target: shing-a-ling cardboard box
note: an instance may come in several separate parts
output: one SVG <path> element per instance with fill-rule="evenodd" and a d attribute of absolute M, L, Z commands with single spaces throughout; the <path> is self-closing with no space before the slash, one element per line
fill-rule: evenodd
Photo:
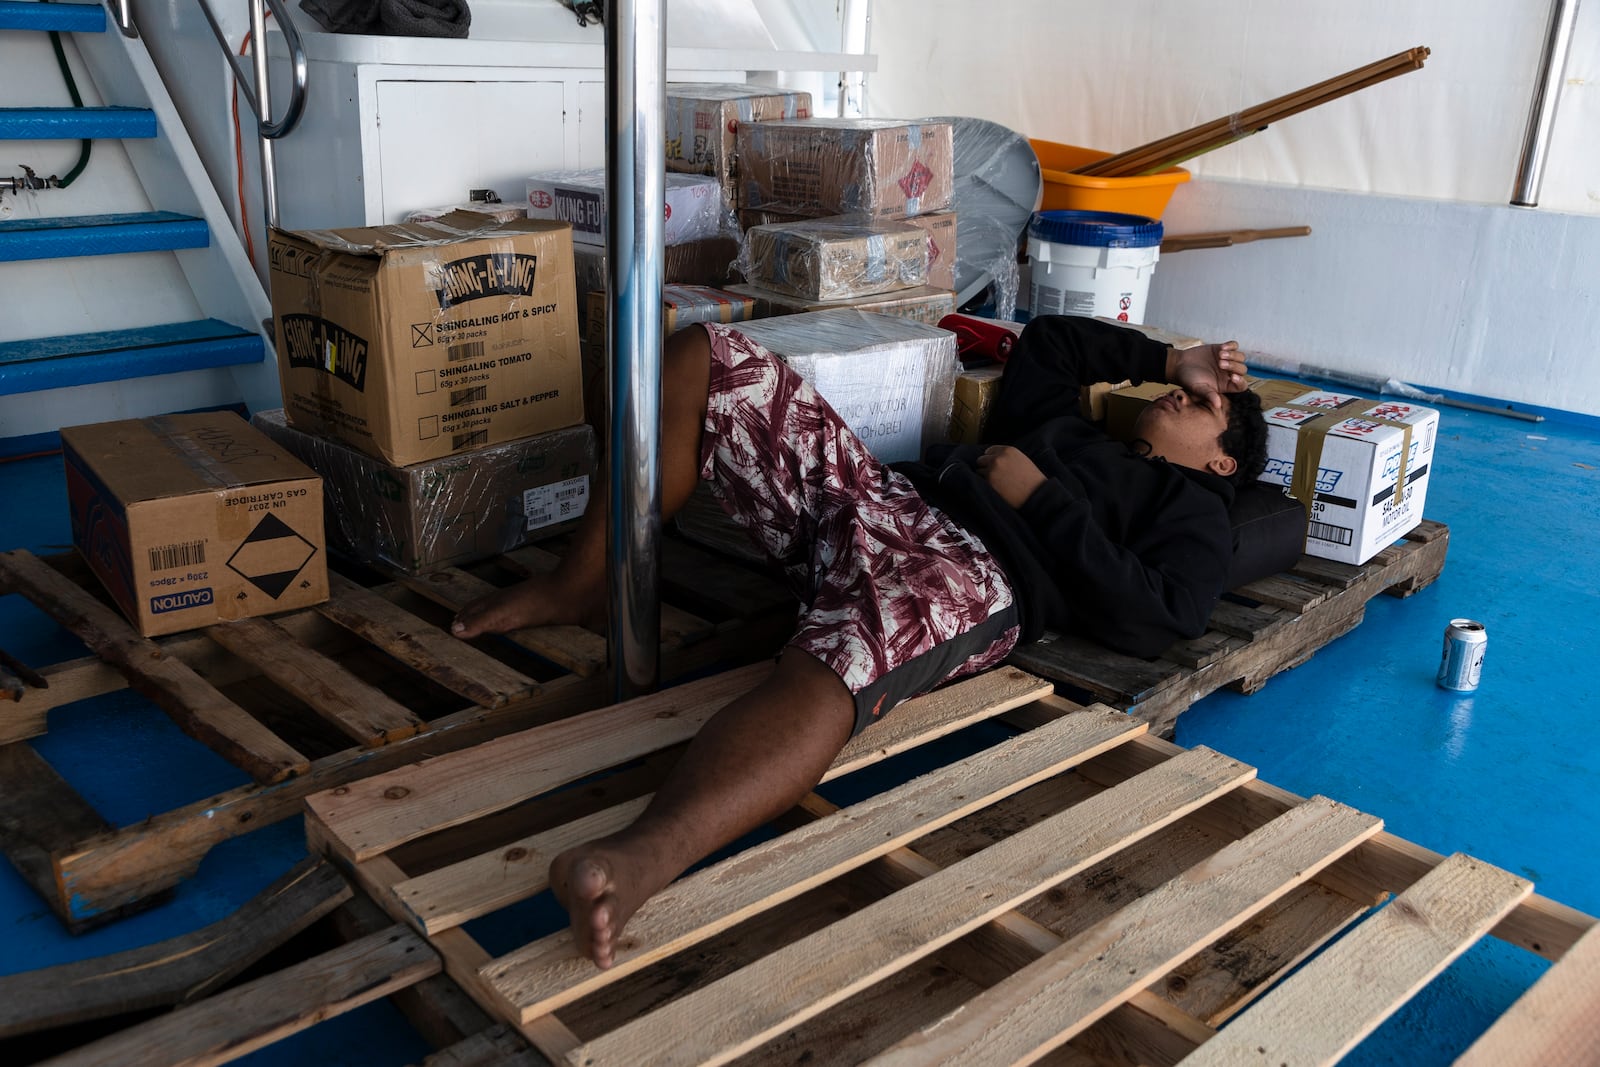
<path fill-rule="evenodd" d="M 1395 399 L 1372 400 L 1328 391 L 1306 391 L 1292 400 L 1266 409 L 1269 459 L 1260 480 L 1283 487 L 1308 507 L 1307 553 L 1352 564 L 1361 564 L 1420 523 L 1435 451 L 1439 413 L 1434 409 Z"/>
<path fill-rule="evenodd" d="M 74 543 L 138 632 L 151 637 L 231 620 L 306 607 L 327 599 L 328 587 L 324 547 L 322 482 L 317 474 L 232 412 L 157 416 L 61 429 Z"/>
<path fill-rule="evenodd" d="M 583 420 L 580 349 L 570 226 L 533 220 L 503 222 L 459 212 L 434 222 L 331 231 L 273 231 L 270 249 L 271 287 L 284 406 L 291 424 L 305 432 L 337 438 L 394 466 L 404 466 L 578 424 Z"/>

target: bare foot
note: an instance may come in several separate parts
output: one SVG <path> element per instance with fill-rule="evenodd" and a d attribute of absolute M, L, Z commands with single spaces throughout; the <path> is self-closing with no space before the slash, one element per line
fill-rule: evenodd
<path fill-rule="evenodd" d="M 639 859 L 627 845 L 611 848 L 592 842 L 559 854 L 551 863 L 550 884 L 557 898 L 569 913 L 573 933 L 579 953 L 591 959 L 601 969 L 612 967 L 623 929 L 638 907 L 664 883 L 643 873 L 652 865 Z"/>
<path fill-rule="evenodd" d="M 462 638 L 470 638 L 489 633 L 504 633 L 528 627 L 559 624 L 604 625 L 605 615 L 603 608 L 595 604 L 593 596 L 578 594 L 550 575 L 537 575 L 473 601 L 460 610 L 451 625 L 452 635 Z"/>

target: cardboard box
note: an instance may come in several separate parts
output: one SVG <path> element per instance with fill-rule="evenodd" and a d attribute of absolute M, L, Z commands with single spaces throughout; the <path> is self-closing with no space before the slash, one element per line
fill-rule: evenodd
<path fill-rule="evenodd" d="M 896 221 L 841 221 L 833 219 L 817 219 L 798 222 L 754 227 L 747 232 L 740 265 L 747 281 L 757 286 L 813 300 L 845 300 L 926 285 L 928 248 L 927 236 L 920 228 Z"/>
<path fill-rule="evenodd" d="M 998 392 L 1004 368 L 1003 363 L 963 369 L 956 378 L 949 436 L 952 442 L 974 444 L 982 442 L 984 428 Z"/>
<path fill-rule="evenodd" d="M 949 430 L 954 383 L 959 369 L 955 334 L 916 321 L 854 310 L 841 309 L 753 320 L 737 329 L 786 361 L 804 379 L 811 384 L 880 460 L 889 462 L 918 459 L 927 445 L 945 440 Z"/>
<path fill-rule="evenodd" d="M 957 215 L 950 210 L 906 217 L 900 221 L 923 229 L 929 239 L 927 285 L 939 289 L 954 290 L 957 247 Z M 802 221 L 807 217 L 771 211 L 755 210 L 740 210 L 738 214 L 739 226 L 746 231 L 758 226 L 777 225 Z M 834 221 L 860 221 L 871 217 L 859 215 L 831 216 Z"/>
<path fill-rule="evenodd" d="M 604 246 L 606 239 L 606 172 L 602 169 L 535 174 L 527 179 L 527 217 L 570 223 L 574 242 Z M 667 173 L 665 183 L 665 244 L 670 245 L 717 237 L 731 228 L 720 184 L 714 177 L 696 174 Z"/>
<path fill-rule="evenodd" d="M 360 560 L 388 566 L 412 574 L 486 558 L 573 528 L 584 513 L 594 488 L 598 449 L 592 428 L 580 425 L 405 467 L 393 467 L 337 441 L 311 435 L 289 426 L 281 409 L 257 413 L 251 424 L 320 474 L 324 481 L 329 546 Z"/>
<path fill-rule="evenodd" d="M 231 620 L 306 607 L 327 600 L 328 584 L 324 546 L 322 482 L 316 474 L 231 411 L 146 418 L 64 428 L 61 433 L 74 543 L 119 607 L 143 636 L 157 636 Z"/>
<path fill-rule="evenodd" d="M 926 286 L 841 301 L 817 301 L 747 285 L 729 285 L 727 291 L 751 298 L 755 303 L 754 319 L 836 309 L 852 309 L 911 319 L 936 326 L 943 317 L 954 312 L 955 296 L 952 291 Z"/>
<path fill-rule="evenodd" d="M 270 247 L 271 283 L 281 385 L 289 421 L 304 431 L 340 439 L 394 466 L 405 466 L 582 422 L 581 370 L 569 227 L 530 219 L 502 224 L 460 212 L 441 221 L 335 231 L 273 232 Z"/>
<path fill-rule="evenodd" d="M 664 339 L 681 327 L 704 322 L 740 322 L 756 317 L 756 303 L 754 298 L 727 290 L 704 286 L 664 285 L 662 335 Z M 608 398 L 605 370 L 606 320 L 606 292 L 597 291 L 589 293 L 586 338 L 584 349 L 584 383 L 586 422 L 598 429 L 605 429 Z"/>
<path fill-rule="evenodd" d="M 1400 400 L 1373 400 L 1327 391 L 1310 391 L 1263 411 L 1268 425 L 1268 462 L 1260 481 L 1287 488 L 1291 496 L 1309 505 L 1306 552 L 1313 555 L 1352 564 L 1362 563 L 1421 523 L 1440 416 L 1436 410 Z"/>
<path fill-rule="evenodd" d="M 740 243 L 729 236 L 666 246 L 663 261 L 664 283 L 671 284 L 713 286 L 725 285 L 730 277 L 730 268 L 738 253 Z M 605 246 L 574 245 L 579 310 L 588 308 L 589 293 L 607 289 Z M 580 316 L 580 333 L 587 338 L 587 316 Z"/>
<path fill-rule="evenodd" d="M 665 126 L 667 170 L 715 176 L 723 190 L 727 207 L 738 208 L 738 165 L 736 149 L 736 132 L 741 125 L 755 122 L 809 118 L 811 113 L 811 97 L 808 92 L 779 90 L 738 84 L 669 83 L 666 90 Z"/>
<path fill-rule="evenodd" d="M 899 217 L 943 211 L 952 205 L 953 155 L 950 123 L 873 119 L 813 119 L 741 125 L 736 138 L 743 186 L 742 206 L 815 218 L 851 213 Z"/>

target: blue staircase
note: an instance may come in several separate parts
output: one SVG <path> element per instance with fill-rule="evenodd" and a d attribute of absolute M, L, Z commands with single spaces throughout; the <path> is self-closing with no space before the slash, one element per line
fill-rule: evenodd
<path fill-rule="evenodd" d="M 212 189 L 202 187 L 203 171 L 142 44 L 109 33 L 106 12 L 98 4 L 0 0 L 0 30 L 65 34 L 99 90 L 113 100 L 84 107 L 74 87 L 73 106 L 27 106 L 30 87 L 42 80 L 0 70 L 0 99 L 17 106 L 0 107 L 0 143 L 27 154 L 27 142 L 117 142 L 127 153 L 122 165 L 140 174 L 145 196 L 114 181 L 42 189 L 32 173 L 22 195 L 9 169 L 0 166 L 0 204 L 13 197 L 11 217 L 0 219 L 0 265 L 32 261 L 18 270 L 55 272 L 59 285 L 31 276 L 33 298 L 17 298 L 16 311 L 33 311 L 31 319 L 0 312 L 0 455 L 52 445 L 59 425 L 258 400 L 265 391 L 260 369 L 241 385 L 234 369 L 263 365 L 269 351 L 259 330 L 265 298 Z M 138 312 L 98 318 L 106 303 L 137 308 L 137 285 L 166 285 L 155 315 L 196 307 L 201 318 L 32 337 L 66 325 L 121 325 Z M 93 272 L 72 265 L 86 257 L 129 256 L 127 269 Z M 177 255 L 181 274 L 169 266 L 156 270 L 142 253 Z M 255 290 L 228 296 L 218 278 L 246 275 L 235 287 Z M 227 249 L 214 248 L 214 227 L 226 227 Z M 40 158 L 60 160 L 61 145 L 41 149 Z M 107 278 L 121 291 L 107 301 Z M 139 210 L 147 203 L 181 210 Z M 40 309 L 41 291 L 56 308 Z M 188 175 L 191 182 L 172 182 L 173 174 Z M 103 204 L 109 211 L 81 214 Z"/>

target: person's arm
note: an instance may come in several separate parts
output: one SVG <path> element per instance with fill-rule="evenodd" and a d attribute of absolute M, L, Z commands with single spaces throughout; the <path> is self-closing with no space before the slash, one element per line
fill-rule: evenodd
<path fill-rule="evenodd" d="M 994 406 L 988 420 L 986 437 L 989 441 L 1008 442 L 1051 418 L 1078 413 L 1078 388 L 1099 381 L 1158 380 L 1166 374 L 1169 348 L 1134 330 L 1084 317 L 1051 315 L 1035 318 L 1026 326 L 1007 360 Z"/>

